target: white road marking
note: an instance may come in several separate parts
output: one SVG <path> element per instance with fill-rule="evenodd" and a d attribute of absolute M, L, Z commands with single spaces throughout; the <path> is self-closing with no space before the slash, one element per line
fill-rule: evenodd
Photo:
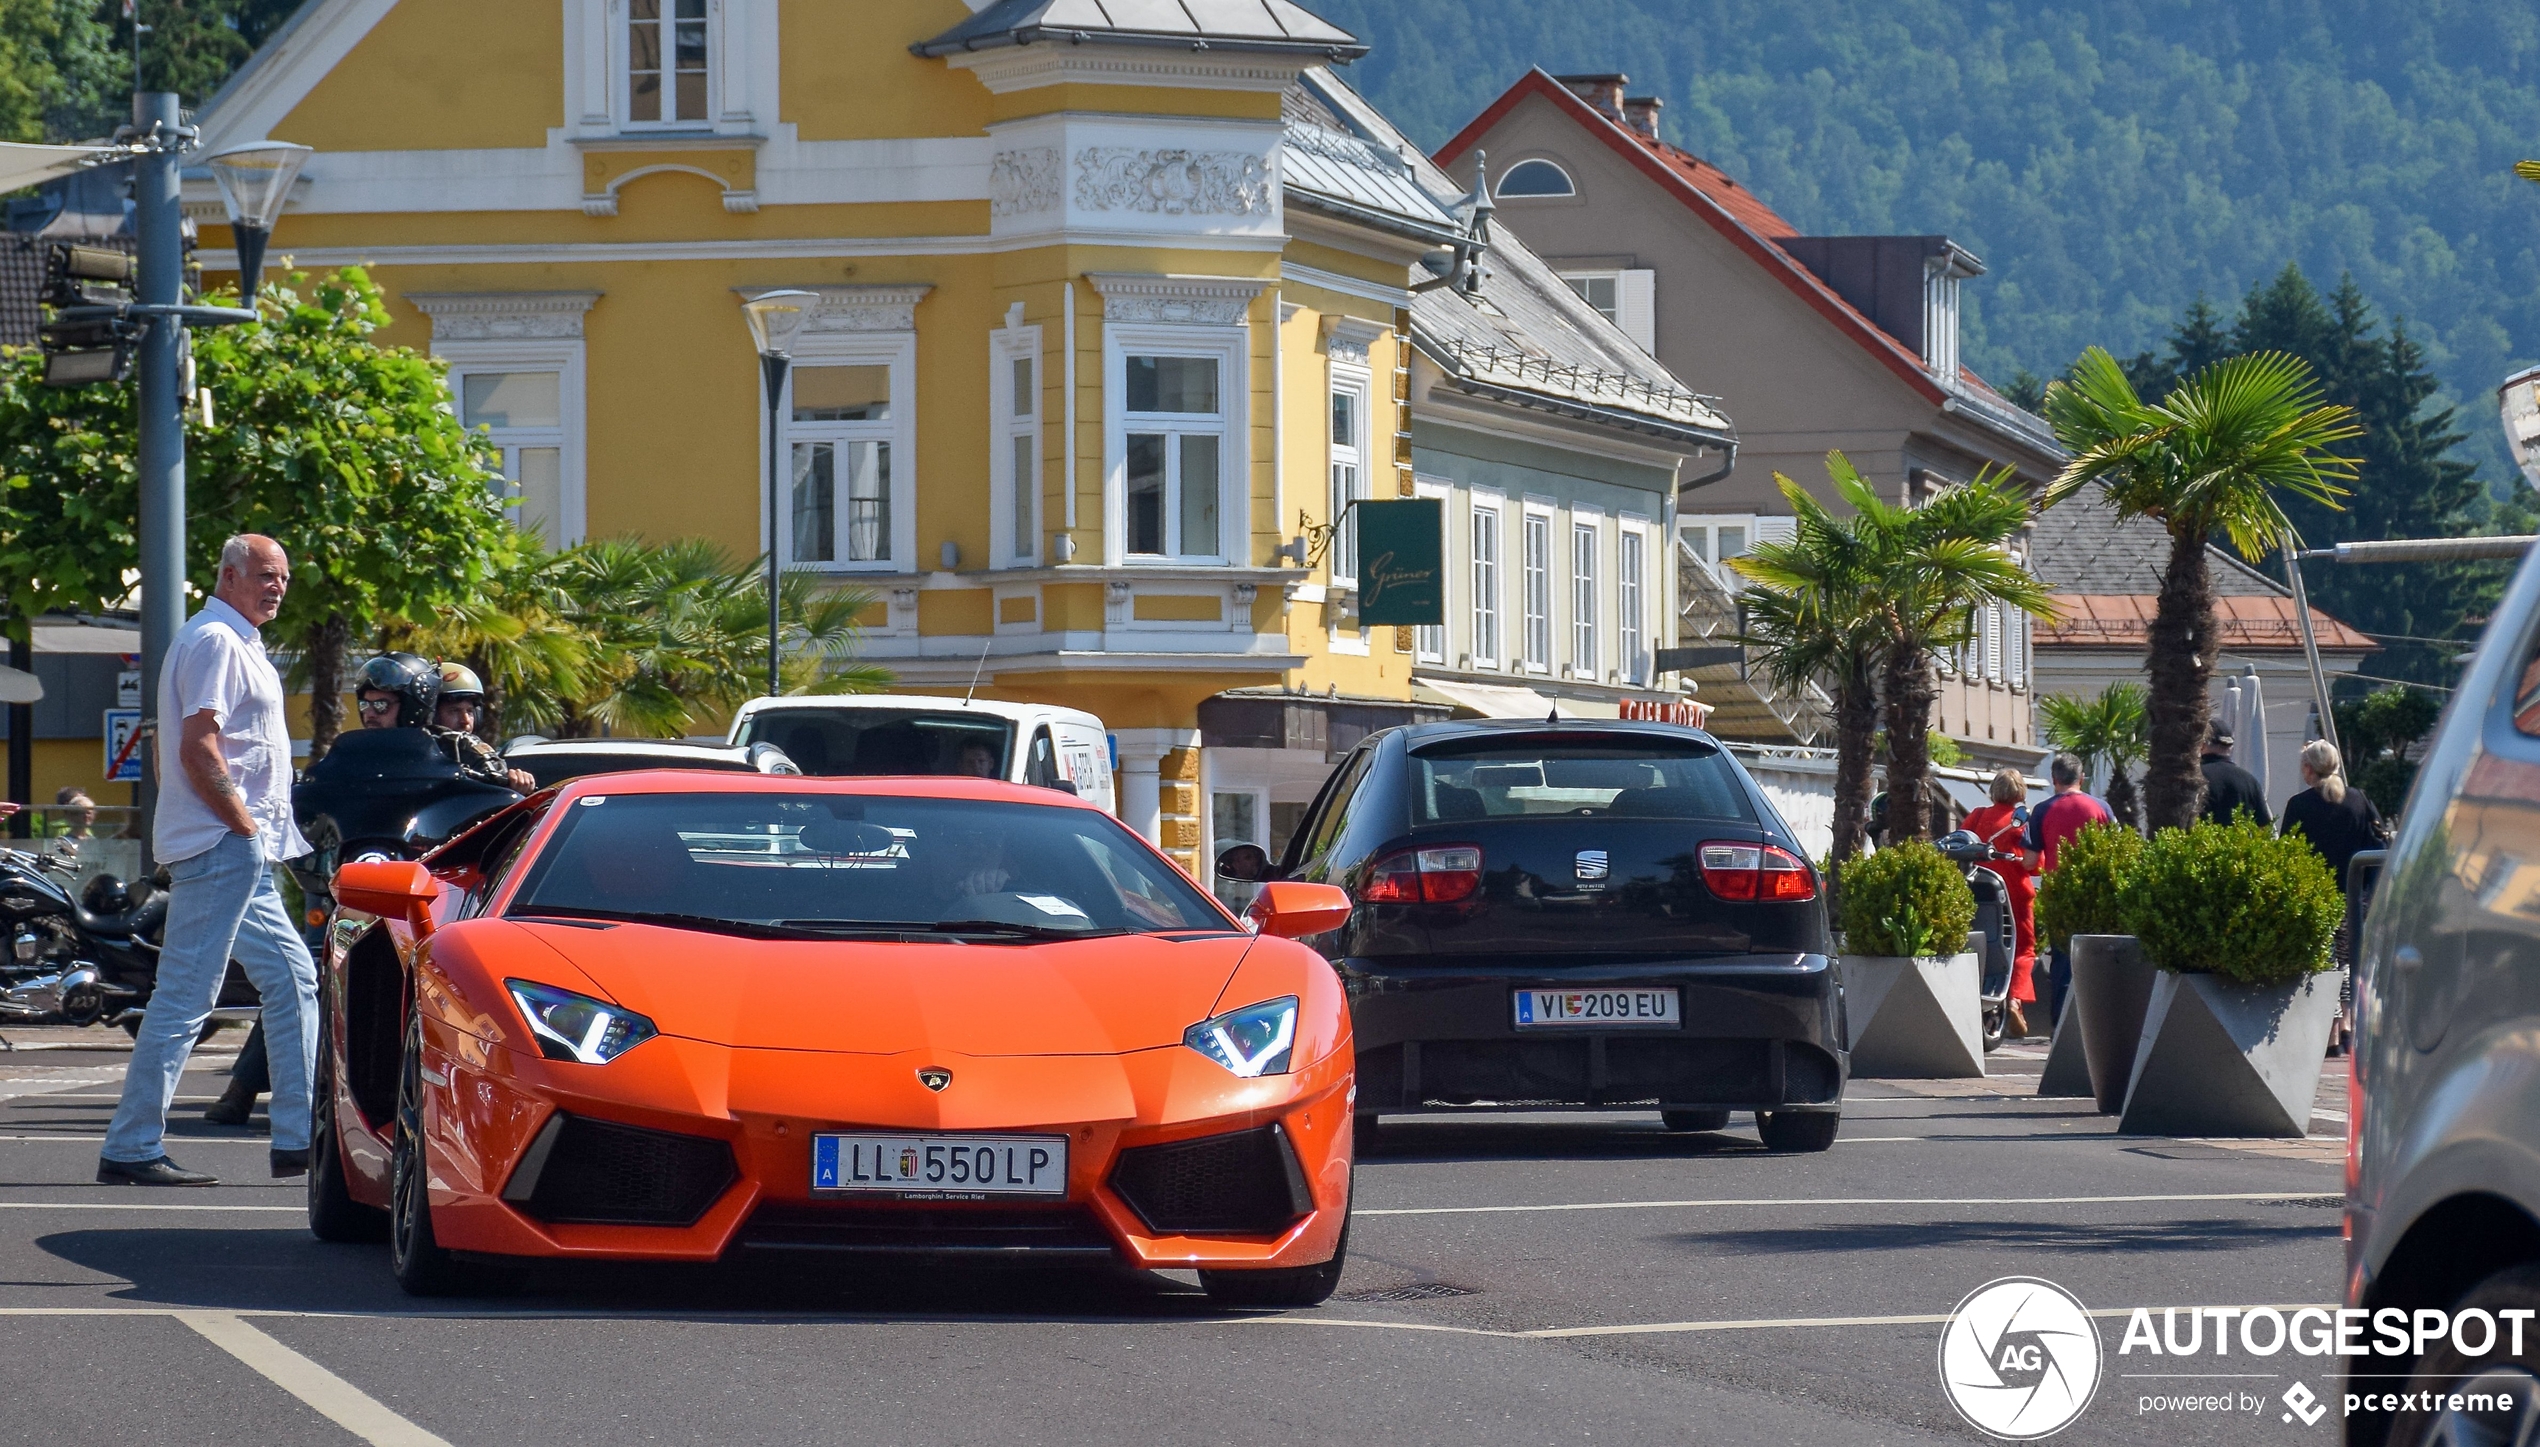
<path fill-rule="evenodd" d="M 0 1201 L 0 1209 L 218 1212 L 223 1211 L 305 1213 L 305 1206 L 186 1204 L 158 1202 L 133 1203 L 85 1202 L 38 1202 Z M 305 1189 L 300 1184 L 289 1184 L 288 1189 Z"/>
<path fill-rule="evenodd" d="M 451 1447 L 446 1440 L 417 1426 L 318 1363 L 293 1350 L 232 1312 L 185 1311 L 176 1313 L 180 1321 L 322 1415 L 374 1447 Z"/>
<path fill-rule="evenodd" d="M 1356 1208 L 1352 1215 L 1378 1217 L 1460 1214 L 1503 1214 L 1657 1209 L 1819 1206 L 1948 1206 L 1952 1207 L 2300 1200 L 2326 1197 L 2332 1193 L 2315 1190 L 2283 1190 L 2266 1192 L 2069 1196 L 2010 1198 L 1730 1198 L 1414 1208 Z"/>
<path fill-rule="evenodd" d="M 1753 1319 L 1725 1319 L 1522 1330 L 1499 1330 L 1380 1320 L 1291 1315 L 1223 1319 L 1219 1324 L 1341 1327 L 1419 1331 L 1439 1331 L 1516 1340 L 1555 1340 L 1615 1336 L 1700 1333 L 1755 1330 L 1941 1325 L 1949 1320 L 1948 1314 L 1908 1314 L 1900 1315 Z M 2086 1313 L 2093 1318 L 2130 1318 L 2136 1307 L 2092 1309 Z M 2275 1305 L 2277 1311 L 2295 1311 L 2309 1304 Z M 2244 1312 L 2263 1308 L 2243 1307 L 2236 1310 Z"/>
<path fill-rule="evenodd" d="M 236 1137 L 211 1137 L 169 1136 L 164 1138 L 171 1143 L 188 1148 L 198 1144 L 217 1143 L 269 1145 L 269 1138 L 260 1135 Z M 59 1133 L 0 1135 L 0 1142 L 68 1141 L 72 1142 L 101 1143 L 108 1138 L 103 1135 L 79 1135 Z"/>

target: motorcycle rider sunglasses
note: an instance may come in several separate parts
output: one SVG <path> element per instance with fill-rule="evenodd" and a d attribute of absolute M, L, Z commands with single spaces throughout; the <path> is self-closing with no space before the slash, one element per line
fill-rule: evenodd
<path fill-rule="evenodd" d="M 393 697 L 371 698 L 365 697 L 357 700 L 357 710 L 364 714 L 389 712 L 397 708 L 399 700 Z"/>

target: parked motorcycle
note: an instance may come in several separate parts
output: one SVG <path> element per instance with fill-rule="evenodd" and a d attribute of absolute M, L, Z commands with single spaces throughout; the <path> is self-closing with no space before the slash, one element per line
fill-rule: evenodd
<path fill-rule="evenodd" d="M 2014 852 L 2000 850 L 1963 828 L 1942 837 L 1934 845 L 1944 856 L 1961 866 L 1977 906 L 1973 936 L 1981 938 L 1983 1049 L 1989 1053 L 1998 1048 L 2004 1037 L 2008 995 L 2017 946 L 2016 924 L 2006 887 L 1998 875 L 1980 866 L 1983 861 L 2018 858 Z"/>
<path fill-rule="evenodd" d="M 154 987 L 168 896 L 146 879 L 128 884 L 112 874 L 97 874 L 74 891 L 78 864 L 70 858 L 0 848 L 0 939 L 5 939 L 5 957 L 0 959 L 0 1020 L 58 1021 L 81 1026 L 107 1022 L 136 1028 Z M 233 962 L 223 985 L 214 1020 L 253 1016 L 260 1000 L 242 970 Z"/>

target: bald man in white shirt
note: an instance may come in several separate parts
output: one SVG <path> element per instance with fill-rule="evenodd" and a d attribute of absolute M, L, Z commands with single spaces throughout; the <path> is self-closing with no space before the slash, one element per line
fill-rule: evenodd
<path fill-rule="evenodd" d="M 216 592 L 179 632 L 162 664 L 157 693 L 159 791 L 151 845 L 173 880 L 157 977 L 96 1176 L 100 1184 L 191 1186 L 216 1184 L 216 1177 L 179 1168 L 164 1151 L 164 1123 L 184 1066 L 217 999 L 229 960 L 236 959 L 259 990 L 272 1079 L 272 1176 L 303 1175 L 308 1159 L 315 1024 L 315 965 L 272 880 L 271 864 L 309 851 L 293 822 L 291 752 L 281 682 L 258 632 L 277 615 L 290 583 L 290 566 L 282 548 L 267 536 L 241 535 L 224 543 Z"/>

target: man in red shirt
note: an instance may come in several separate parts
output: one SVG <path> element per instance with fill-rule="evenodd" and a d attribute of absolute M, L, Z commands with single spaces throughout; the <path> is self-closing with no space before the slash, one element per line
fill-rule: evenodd
<path fill-rule="evenodd" d="M 2050 798 L 2031 812 L 2023 839 L 2023 853 L 2032 871 L 2051 872 L 2055 867 L 2060 846 L 2087 826 L 2113 822 L 2113 815 L 2102 801 L 2082 790 L 2083 768 L 2080 758 L 2070 753 L 2059 753 L 2052 759 L 2049 773 L 2054 792 Z M 2071 979 L 2070 960 L 2064 948 L 2051 950 L 2050 978 L 2054 996 L 2049 1013 L 2050 1021 L 2058 1019 Z"/>

